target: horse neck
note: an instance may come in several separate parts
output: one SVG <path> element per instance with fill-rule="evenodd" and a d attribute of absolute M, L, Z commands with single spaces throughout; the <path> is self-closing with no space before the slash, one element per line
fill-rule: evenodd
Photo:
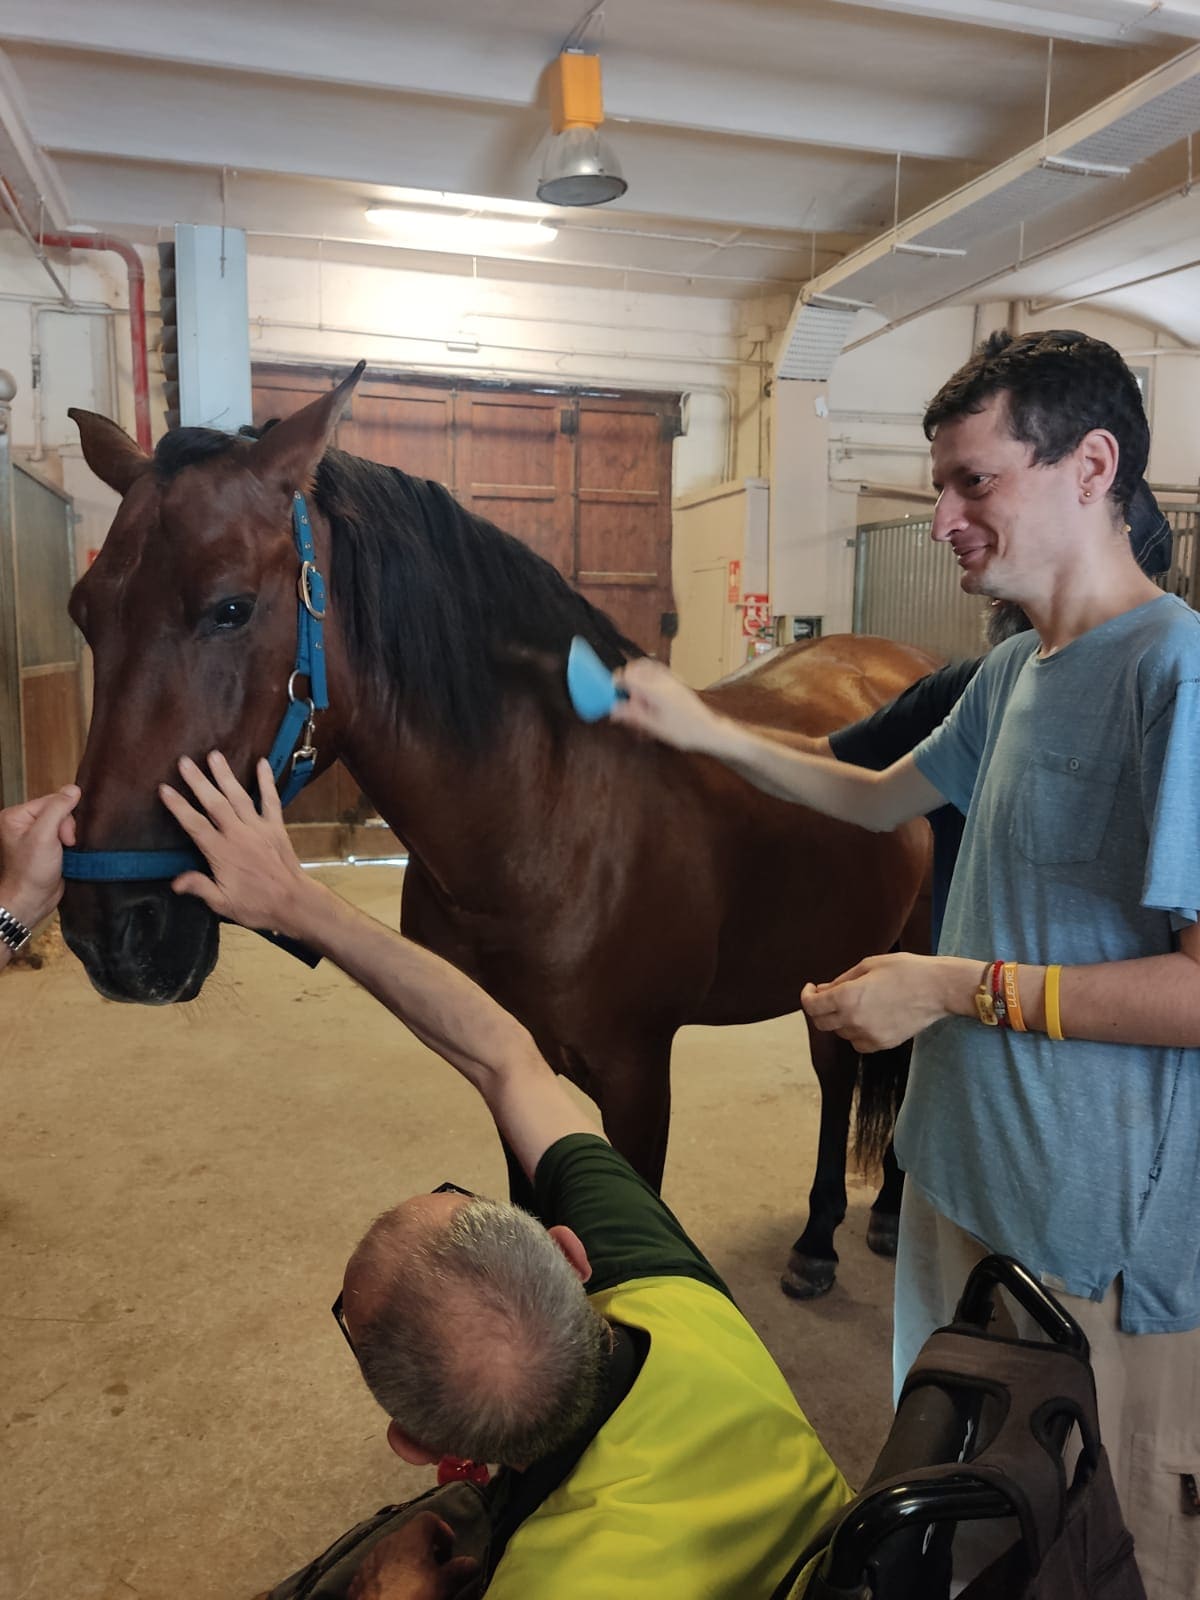
<path fill-rule="evenodd" d="M 551 788 L 551 738 L 547 719 L 528 695 L 506 694 L 494 732 L 483 750 L 468 753 L 448 741 L 420 732 L 406 719 L 399 729 L 368 692 L 357 699 L 357 708 L 339 754 L 369 799 L 396 834 L 456 899 L 469 894 L 471 884 L 494 882 L 499 871 L 520 872 L 528 848 L 534 848 L 542 830 Z"/>

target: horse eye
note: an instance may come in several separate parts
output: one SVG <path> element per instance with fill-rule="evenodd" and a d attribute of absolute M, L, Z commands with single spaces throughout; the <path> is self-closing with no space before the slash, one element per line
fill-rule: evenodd
<path fill-rule="evenodd" d="M 205 619 L 205 630 L 210 632 L 219 631 L 232 631 L 242 628 L 249 620 L 255 608 L 255 598 L 248 596 L 226 598 L 210 609 Z"/>

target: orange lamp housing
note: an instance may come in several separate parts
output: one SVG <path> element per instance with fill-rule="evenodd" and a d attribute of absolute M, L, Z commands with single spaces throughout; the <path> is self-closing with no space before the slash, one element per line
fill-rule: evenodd
<path fill-rule="evenodd" d="M 575 127 L 597 128 L 603 121 L 603 110 L 600 57 L 569 49 L 560 54 L 549 68 L 550 111 L 552 131 L 558 134 Z"/>

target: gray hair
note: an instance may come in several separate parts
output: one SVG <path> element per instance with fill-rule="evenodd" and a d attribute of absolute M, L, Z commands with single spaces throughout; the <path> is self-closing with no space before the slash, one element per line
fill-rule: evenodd
<path fill-rule="evenodd" d="M 359 1246 L 354 1258 L 374 1280 L 371 1317 L 355 1336 L 362 1373 L 376 1400 L 413 1440 L 428 1452 L 524 1467 L 562 1447 L 585 1422 L 598 1397 L 603 1356 L 609 1342 L 608 1324 L 591 1308 L 578 1277 L 546 1230 L 531 1215 L 508 1203 L 476 1198 L 461 1206 L 446 1226 L 413 1228 L 391 1212 L 377 1219 Z"/>

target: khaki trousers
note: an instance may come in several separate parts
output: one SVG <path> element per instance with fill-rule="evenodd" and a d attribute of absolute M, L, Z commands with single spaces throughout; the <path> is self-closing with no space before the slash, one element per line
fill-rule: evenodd
<path fill-rule="evenodd" d="M 1052 1291 L 1088 1337 L 1098 1396 L 1100 1426 L 1126 1522 L 1134 1535 L 1138 1560 L 1149 1600 L 1200 1600 L 1200 1516 L 1191 1509 L 1185 1474 L 1200 1486 L 1200 1329 L 1182 1333 L 1129 1335 L 1119 1329 L 1120 1284 L 1114 1284 L 1100 1303 Z M 989 1252 L 985 1245 L 939 1213 L 911 1178 L 904 1189 L 896 1268 L 894 1367 L 896 1393 L 925 1340 L 935 1328 L 950 1322 L 970 1269 Z M 1011 1307 L 1010 1330 L 1023 1338 L 1040 1336 L 1021 1308 Z"/>

